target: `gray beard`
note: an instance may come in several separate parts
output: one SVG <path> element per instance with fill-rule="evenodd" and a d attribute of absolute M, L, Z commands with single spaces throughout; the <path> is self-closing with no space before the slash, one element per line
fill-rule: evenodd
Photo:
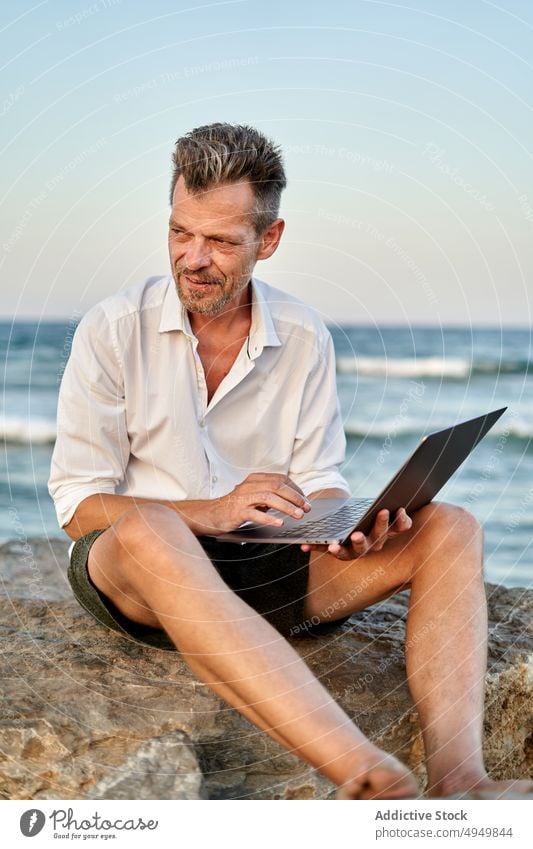
<path fill-rule="evenodd" d="M 227 292 L 221 292 L 220 297 L 210 301 L 205 301 L 201 292 L 185 292 L 179 281 L 179 276 L 176 282 L 178 295 L 181 302 L 187 311 L 210 317 L 218 315 L 231 300 L 248 286 L 248 282 L 241 288 L 233 289 Z"/>

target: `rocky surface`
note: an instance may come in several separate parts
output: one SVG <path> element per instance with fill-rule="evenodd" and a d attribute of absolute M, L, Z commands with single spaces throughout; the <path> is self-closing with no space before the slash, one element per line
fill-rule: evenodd
<path fill-rule="evenodd" d="M 122 764 L 116 769 L 104 776 L 87 794 L 87 798 L 96 799 L 195 799 L 203 798 L 203 776 L 194 749 L 186 735 L 180 731 L 174 731 L 149 740 L 143 744 Z"/>
<path fill-rule="evenodd" d="M 233 711 L 192 675 L 178 654 L 141 647 L 100 627 L 72 599 L 66 578 L 67 541 L 42 539 L 7 543 L 0 548 L 0 566 L 3 584 L 0 606 L 3 701 L 0 724 L 0 796 L 11 799 L 152 798 L 332 798 L 335 788 L 323 777 L 291 755 Z M 326 636 L 293 639 L 293 645 L 352 718 L 370 738 L 408 763 L 424 785 L 423 751 L 418 724 L 407 689 L 403 653 L 408 596 L 404 593 L 357 615 L 339 631 Z M 533 591 L 487 585 L 490 617 L 490 645 L 486 695 L 485 754 L 493 776 L 502 778 L 533 777 L 533 664 Z"/>

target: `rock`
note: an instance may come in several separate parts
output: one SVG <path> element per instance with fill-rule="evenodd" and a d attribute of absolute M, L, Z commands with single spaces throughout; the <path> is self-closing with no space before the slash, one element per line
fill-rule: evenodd
<path fill-rule="evenodd" d="M 516 663 L 504 671 L 487 675 L 485 726 L 485 757 L 488 769 L 494 778 L 506 778 L 510 774 L 514 776 L 530 776 L 533 764 L 533 724 L 532 720 L 533 692 L 533 663 Z"/>
<path fill-rule="evenodd" d="M 68 541 L 38 539 L 4 544 L 0 549 L 3 592 L 0 598 L 4 702 L 0 727 L 0 794 L 8 799 L 199 798 L 305 799 L 334 797 L 335 789 L 328 780 L 290 754 L 232 710 L 191 673 L 179 654 L 142 647 L 99 626 L 73 599 L 65 576 Z M 353 616 L 348 625 L 326 636 L 296 638 L 291 643 L 352 718 L 372 740 L 398 756 L 415 771 L 423 789 L 425 778 L 420 730 L 406 684 L 403 651 L 408 595 L 404 593 Z M 532 665 L 528 659 L 533 655 L 533 591 L 488 585 L 490 642 L 484 751 L 493 776 L 503 778 L 533 777 Z"/>
<path fill-rule="evenodd" d="M 184 732 L 176 731 L 147 741 L 114 772 L 107 775 L 98 782 L 86 796 L 91 799 L 153 799 L 198 799 L 203 797 L 202 786 L 203 778 L 194 749 Z"/>

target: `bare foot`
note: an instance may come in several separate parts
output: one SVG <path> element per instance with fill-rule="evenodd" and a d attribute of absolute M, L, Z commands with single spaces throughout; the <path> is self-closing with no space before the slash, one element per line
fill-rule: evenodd
<path fill-rule="evenodd" d="M 376 749 L 376 756 L 362 765 L 356 775 L 342 785 L 336 794 L 336 798 L 340 800 L 395 799 L 410 799 L 419 797 L 418 785 L 414 776 L 403 764 L 391 755 Z"/>
<path fill-rule="evenodd" d="M 445 781 L 428 792 L 428 798 L 441 798 L 455 796 L 467 795 L 477 799 L 486 799 L 510 798 L 518 796 L 530 796 L 533 800 L 533 780 L 493 780 L 488 775 L 475 779 L 457 778 L 450 782 Z"/>

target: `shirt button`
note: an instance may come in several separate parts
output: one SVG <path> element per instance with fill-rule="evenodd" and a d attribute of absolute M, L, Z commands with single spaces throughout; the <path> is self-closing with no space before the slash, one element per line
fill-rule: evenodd
<path fill-rule="evenodd" d="M 215 474 L 211 479 L 213 484 L 215 484 L 218 480 L 218 478 Z"/>
<path fill-rule="evenodd" d="M 205 428 L 206 427 L 206 423 L 204 419 L 200 420 L 199 424 L 201 428 Z"/>

